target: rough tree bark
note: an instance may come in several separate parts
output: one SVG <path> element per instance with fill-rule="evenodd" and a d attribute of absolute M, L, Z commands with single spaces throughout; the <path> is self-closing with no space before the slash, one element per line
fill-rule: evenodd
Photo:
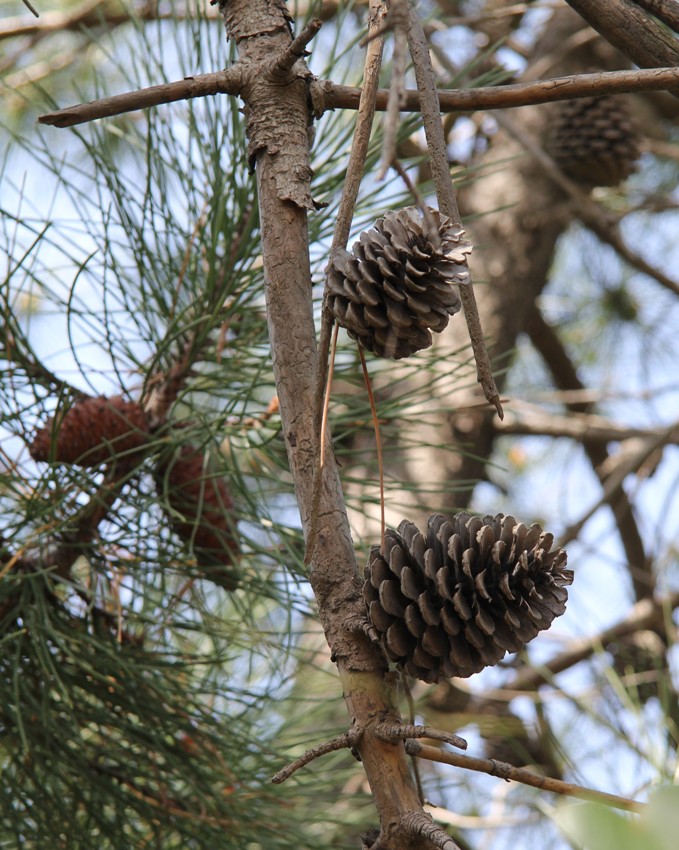
<path fill-rule="evenodd" d="M 221 5 L 228 37 L 236 42 L 243 75 L 242 95 L 248 126 L 249 152 L 257 174 L 269 332 L 285 442 L 304 529 L 308 529 L 319 437 L 314 428 L 314 391 L 317 372 L 316 337 L 313 314 L 306 211 L 314 207 L 310 192 L 308 74 L 302 61 L 284 62 L 284 56 L 296 60 L 303 54 L 290 55 L 291 35 L 289 18 L 283 0 L 222 0 Z M 379 812 L 384 850 L 412 850 L 429 846 L 425 839 L 408 834 L 409 815 L 424 817 L 410 771 L 403 744 L 386 742 L 375 735 L 375 727 L 386 720 L 399 722 L 394 679 L 387 674 L 384 659 L 362 632 L 348 628 L 365 617 L 359 576 L 337 468 L 331 455 L 325 464 L 317 535 L 310 575 L 326 637 L 338 667 L 353 730 L 361 731 L 357 746 Z"/>

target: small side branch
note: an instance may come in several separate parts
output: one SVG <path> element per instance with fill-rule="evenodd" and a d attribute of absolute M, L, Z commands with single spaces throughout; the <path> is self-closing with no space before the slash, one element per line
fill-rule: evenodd
<path fill-rule="evenodd" d="M 407 754 L 429 760 L 452 765 L 498 777 L 508 781 L 515 781 L 550 792 L 600 803 L 607 806 L 627 811 L 638 812 L 642 810 L 644 804 L 627 798 L 599 791 L 537 774 L 522 768 L 517 768 L 509 764 L 491 759 L 479 758 L 444 751 L 412 741 L 407 741 L 405 745 Z"/>
<path fill-rule="evenodd" d="M 322 22 L 318 18 L 314 18 L 294 39 L 281 55 L 275 59 L 271 67 L 271 73 L 275 76 L 285 71 L 290 71 L 295 63 L 307 55 L 306 47 L 315 36 L 322 26 Z"/>
<path fill-rule="evenodd" d="M 38 119 L 38 123 L 64 128 L 163 104 L 224 93 L 238 96 L 242 85 L 241 70 L 237 64 L 232 67 L 220 72 L 197 75 L 173 82 L 154 86 L 62 109 L 42 116 Z"/>
<path fill-rule="evenodd" d="M 276 784 L 280 784 L 288 779 L 294 772 L 308 764 L 317 758 L 329 753 L 343 749 L 356 747 L 362 736 L 362 729 L 352 729 L 333 739 L 308 750 L 300 757 L 275 774 L 272 778 L 272 783 Z"/>
<path fill-rule="evenodd" d="M 392 723 L 381 723 L 375 729 L 375 734 L 384 740 L 391 741 L 424 738 L 442 741 L 463 750 L 467 749 L 467 741 L 460 736 L 424 725 Z"/>

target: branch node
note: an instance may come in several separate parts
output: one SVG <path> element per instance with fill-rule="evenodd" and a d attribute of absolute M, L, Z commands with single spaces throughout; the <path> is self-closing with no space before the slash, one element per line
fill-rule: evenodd
<path fill-rule="evenodd" d="M 366 616 L 359 616 L 348 619 L 345 623 L 346 629 L 350 632 L 362 634 L 366 636 L 371 642 L 377 645 L 380 645 L 379 637 L 375 629 Z"/>
<path fill-rule="evenodd" d="M 422 837 L 428 840 L 441 850 L 459 850 L 458 846 L 448 834 L 433 822 L 431 815 L 421 811 L 406 812 L 400 819 L 400 827 L 409 835 L 413 837 Z"/>

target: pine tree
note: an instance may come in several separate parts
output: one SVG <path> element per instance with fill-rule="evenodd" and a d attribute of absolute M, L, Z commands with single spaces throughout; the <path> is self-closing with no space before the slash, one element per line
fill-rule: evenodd
<path fill-rule="evenodd" d="M 216 10 L 190 4 L 170 20 L 158 8 L 84 7 L 46 24 L 7 23 L 3 39 L 33 38 L 26 68 L 16 51 L 6 63 L 13 142 L 4 159 L 2 217 L 6 266 L 3 286 L 0 661 L 0 842 L 6 847 L 284 847 L 463 848 L 477 845 L 464 817 L 478 811 L 484 827 L 494 788 L 448 766 L 482 771 L 559 793 L 573 792 L 562 781 L 589 777 L 594 743 L 584 754 L 576 722 L 605 739 L 623 762 L 629 727 L 655 717 L 658 731 L 633 745 L 643 782 L 667 780 L 679 737 L 669 660 L 674 639 L 671 541 L 646 541 L 634 515 L 642 504 L 623 483 L 653 476 L 678 428 L 661 407 L 662 357 L 643 351 L 659 421 L 623 425 L 633 407 L 596 405 L 608 382 L 625 386 L 614 366 L 617 339 L 658 340 L 653 321 L 674 311 L 678 286 L 657 252 L 652 258 L 614 218 L 660 209 L 677 169 L 656 159 L 634 184 L 610 188 L 610 174 L 631 174 L 630 162 L 608 167 L 618 150 L 635 151 L 643 128 L 625 145 L 612 92 L 674 87 L 676 72 L 583 75 L 594 65 L 614 71 L 627 63 L 603 38 L 582 37 L 582 17 L 561 7 L 541 34 L 523 13 L 499 3 L 440 3 L 440 24 L 453 25 L 456 14 L 495 45 L 534 34 L 525 80 L 570 74 L 568 108 L 552 103 L 554 87 L 511 88 L 492 48 L 463 66 L 405 2 L 359 8 L 288 10 L 283 2 L 220 2 L 229 48 Z M 630 582 L 629 611 L 614 624 L 603 616 L 544 662 L 548 637 L 522 647 L 563 611 L 572 575 L 545 524 L 569 549 L 578 612 L 612 591 L 586 582 L 585 545 L 605 546 L 605 531 L 588 537 L 589 516 L 609 507 L 625 562 L 614 583 Z M 521 488 L 522 435 L 574 439 L 601 486 L 590 511 L 567 521 L 551 493 L 567 476 L 557 454 L 542 461 L 551 481 Z M 590 22 L 641 67 L 676 64 L 665 30 L 635 3 L 634 44 Z M 50 42 L 54 33 L 65 41 L 70 78 L 94 94 L 140 88 L 142 93 L 65 110 Z M 547 794 L 517 788 L 502 813 L 543 812 L 534 830 L 550 831 Z M 605 149 L 606 179 L 573 182 L 563 151 L 583 165 L 583 138 L 593 142 L 591 176 Z M 452 167 L 460 194 L 463 234 L 447 158 L 463 128 L 475 135 L 466 163 Z M 320 421 L 333 321 L 344 328 L 335 354 L 328 429 Z M 676 98 L 657 90 L 626 105 L 632 122 L 640 107 L 676 115 Z M 633 810 L 644 789 L 621 775 L 605 802 Z M 387 478 L 383 498 L 365 373 L 370 373 Z M 34 179 L 18 177 L 21 158 L 58 187 L 47 203 Z M 393 92 L 374 95 L 387 117 L 371 138 L 370 90 L 379 80 Z M 473 277 L 494 375 L 474 321 Z M 496 107 L 497 127 L 464 116 Z M 537 410 L 510 399 L 553 393 Z M 468 734 L 470 758 L 419 739 L 464 746 Z M 601 242 L 617 253 L 597 277 Z M 361 90 L 341 88 L 342 72 L 355 84 L 366 54 Z M 662 313 L 649 310 L 647 292 L 662 297 Z M 552 678 L 578 664 L 582 679 Z M 460 90 L 441 97 L 442 123 L 434 88 Z M 26 119 L 50 109 L 37 130 Z M 409 52 L 413 73 L 398 76 Z M 144 88 L 184 75 L 162 90 Z M 382 497 L 389 529 L 379 528 Z M 582 699 L 583 680 L 597 698 Z"/>

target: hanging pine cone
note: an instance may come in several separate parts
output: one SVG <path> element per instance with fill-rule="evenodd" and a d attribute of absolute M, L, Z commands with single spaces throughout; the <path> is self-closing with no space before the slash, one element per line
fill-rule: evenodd
<path fill-rule="evenodd" d="M 102 396 L 95 398 L 85 398 L 77 401 L 64 413 L 49 420 L 45 426 L 37 431 L 29 450 L 33 460 L 93 467 L 114 460 L 129 461 L 133 453 L 145 445 L 149 439 L 147 418 L 143 410 L 138 403 L 127 401 L 118 396 L 109 398 Z"/>
<path fill-rule="evenodd" d="M 398 359 L 432 345 L 432 331 L 439 332 L 445 329 L 451 316 L 460 310 L 460 301 L 453 284 L 466 284 L 469 280 L 467 260 L 473 246 L 463 238 L 464 231 L 440 212 L 428 207 L 426 217 L 415 206 L 395 212 L 388 212 L 370 229 L 363 232 L 350 253 L 344 250 L 335 253 L 328 271 L 328 304 L 336 321 L 366 349 L 378 355 Z"/>
<path fill-rule="evenodd" d="M 380 637 L 380 643 L 387 657 L 403 666 L 408 674 L 428 682 L 437 682 L 443 677 L 466 677 L 498 662 L 506 653 L 518 651 L 565 610 L 567 592 L 564 587 L 572 582 L 573 573 L 565 569 L 566 553 L 560 549 L 550 552 L 554 537 L 535 524 L 528 528 L 510 516 L 482 517 L 460 512 L 450 520 L 438 514 L 430 517 L 425 537 L 412 522 L 403 521 L 397 530 L 386 530 L 384 551 L 373 545 L 367 566 L 363 591 L 371 622 Z"/>
<path fill-rule="evenodd" d="M 239 552 L 234 505 L 227 483 L 223 476 L 213 475 L 205 452 L 193 446 L 187 445 L 168 461 L 162 459 L 156 470 L 156 483 L 158 491 L 164 494 L 169 508 L 168 513 L 172 527 L 182 541 L 189 543 L 197 560 L 199 573 L 229 591 L 238 586 L 238 574 L 234 567 L 237 563 Z"/>
<path fill-rule="evenodd" d="M 575 181 L 589 187 L 600 186 L 616 186 L 635 171 L 635 163 L 640 154 L 637 134 L 632 124 L 625 102 L 619 98 L 608 95 L 594 98 L 580 98 L 559 103 L 555 110 L 555 115 L 547 145 L 549 152 L 565 174 Z"/>

